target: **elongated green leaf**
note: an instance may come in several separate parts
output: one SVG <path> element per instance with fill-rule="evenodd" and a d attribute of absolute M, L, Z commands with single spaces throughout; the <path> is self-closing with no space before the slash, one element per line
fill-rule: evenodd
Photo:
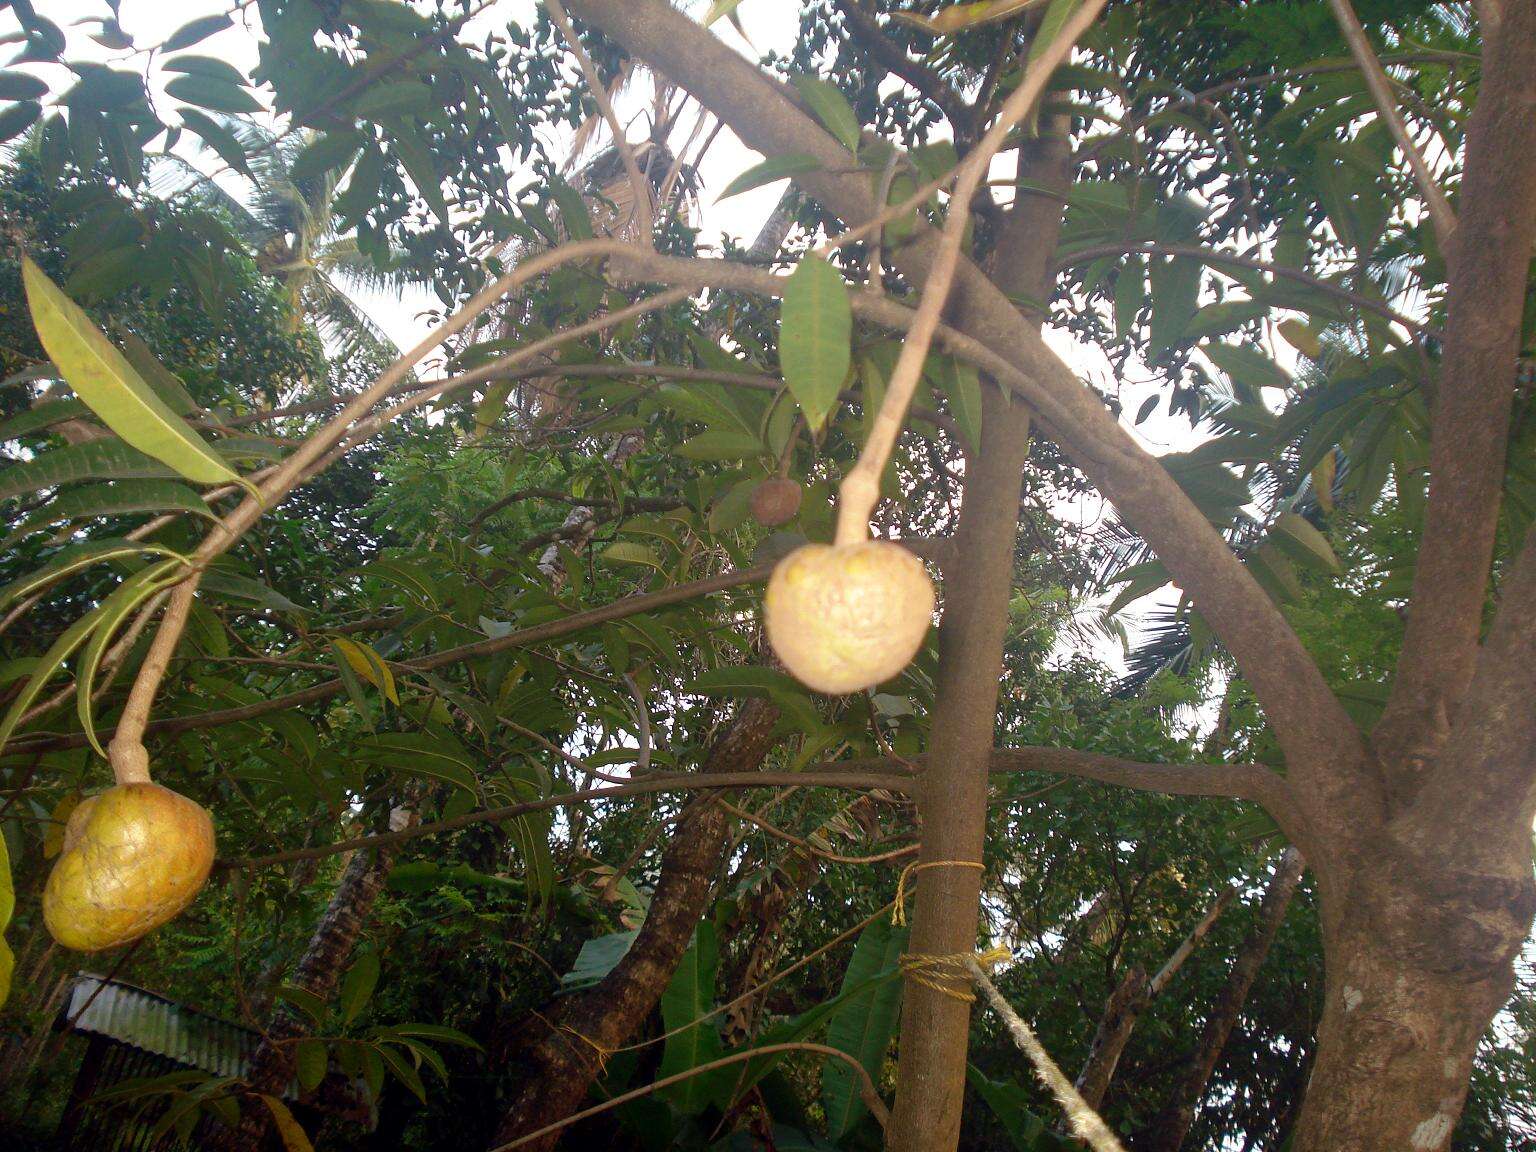
<path fill-rule="evenodd" d="M 612 933 L 586 940 L 583 944 L 570 971 L 561 976 L 561 993 L 567 993 L 583 990 L 597 984 L 607 976 L 625 955 L 638 934 L 637 930 Z"/>
<path fill-rule="evenodd" d="M 31 517 L 0 543 L 0 548 L 7 547 L 22 537 L 52 524 L 68 521 L 151 512 L 179 511 L 211 519 L 218 519 L 195 491 L 175 481 L 147 479 L 126 481 L 68 489 Z"/>
<path fill-rule="evenodd" d="M 1015 1149 L 1019 1152 L 1045 1152 L 1041 1139 L 1047 1136 L 1045 1121 L 1028 1107 L 1031 1100 L 1030 1094 L 1014 1082 L 993 1080 L 972 1065 L 967 1067 L 967 1080 L 979 1093 L 1003 1125 Z"/>
<path fill-rule="evenodd" d="M 389 1070 L 421 1103 L 426 1103 L 426 1091 L 419 1074 L 413 1066 L 408 1062 L 392 1047 L 380 1044 L 374 1048 Z"/>
<path fill-rule="evenodd" d="M 189 54 L 166 60 L 163 65 L 165 71 L 203 76 L 237 86 L 244 86 L 247 82 L 246 77 L 226 61 L 213 57 Z"/>
<path fill-rule="evenodd" d="M 242 114 L 260 111 L 261 105 L 246 89 L 223 80 L 196 74 L 184 74 L 168 82 L 165 87 L 166 94 L 176 99 L 206 110 L 235 114 Z"/>
<path fill-rule="evenodd" d="M 0 423 L 0 443 L 7 442 L 48 428 L 64 421 L 89 416 L 89 410 L 77 399 L 67 398 L 42 401 Z"/>
<path fill-rule="evenodd" d="M 1293 512 L 1285 512 L 1278 516 L 1273 526 L 1272 535 L 1277 545 L 1292 559 L 1316 570 L 1336 574 L 1342 572 L 1342 566 L 1327 537 L 1305 518 Z"/>
<path fill-rule="evenodd" d="M 184 560 L 179 553 L 165 546 L 121 539 L 105 539 L 85 542 L 67 548 L 42 568 L 0 589 L 0 608 L 40 591 L 76 572 L 107 561 L 147 554 L 161 555 Z"/>
<path fill-rule="evenodd" d="M 38 100 L 50 90 L 46 82 L 27 73 L 10 71 L 0 71 L 0 99 L 12 101 Z"/>
<path fill-rule="evenodd" d="M 445 735 L 430 735 L 423 733 L 380 733 L 364 738 L 359 745 L 359 756 L 368 761 L 399 772 L 442 780 L 477 795 L 478 781 L 473 759 L 457 741 Z"/>
<path fill-rule="evenodd" d="M 66 661 L 87 639 L 101 621 L 105 604 L 98 606 L 83 616 L 62 633 L 40 660 L 36 669 L 13 701 L 0 725 L 0 751 L 4 748 L 24 715 Z"/>
<path fill-rule="evenodd" d="M 676 454 L 685 459 L 700 461 L 717 461 L 745 459 L 766 453 L 766 447 L 754 434 L 721 429 L 707 431 L 684 442 L 675 449 Z"/>
<path fill-rule="evenodd" d="M 813 156 L 799 152 L 771 157 L 740 174 L 727 185 L 716 200 L 722 200 L 774 182 L 820 169 L 823 165 Z"/>
<path fill-rule="evenodd" d="M 715 1017 L 703 1019 L 713 1003 L 718 960 L 718 941 L 713 923 L 706 919 L 698 924 L 693 941 L 661 997 L 663 1023 L 668 1033 L 657 1077 L 662 1078 L 699 1067 L 724 1055 Z M 697 1113 L 708 1103 L 722 1102 L 734 1079 L 734 1069 L 724 1068 L 711 1073 L 693 1076 L 663 1091 L 663 1097 L 685 1114 Z"/>
<path fill-rule="evenodd" d="M 159 398 L 180 417 L 199 412 L 199 406 L 187 390 L 181 379 L 164 366 L 145 342 L 135 333 L 121 324 L 115 324 L 114 330 L 122 344 L 124 355 Z"/>
<path fill-rule="evenodd" d="M 172 583 L 184 569 L 178 561 L 169 560 L 146 568 L 126 579 L 100 606 L 101 617 L 82 653 L 76 672 L 76 698 L 77 712 L 88 742 L 105 759 L 107 753 L 98 740 L 95 729 L 92 697 L 97 670 L 107 649 L 124 623 L 144 602 L 158 591 Z"/>
<path fill-rule="evenodd" d="M 949 403 L 949 409 L 955 420 L 967 448 L 972 452 L 979 451 L 982 417 L 980 378 L 975 366 L 946 355 L 938 360 L 937 380 Z"/>
<path fill-rule="evenodd" d="M 380 962 L 377 952 L 368 951 L 362 953 L 349 968 L 343 980 L 339 998 L 344 1023 L 351 1024 L 368 1004 L 378 983 L 380 975 Z"/>
<path fill-rule="evenodd" d="M 901 982 L 871 983 L 878 974 L 895 969 L 907 942 L 907 929 L 892 925 L 884 915 L 872 922 L 860 936 L 846 970 L 841 991 L 850 994 L 829 1021 L 827 1043 L 853 1056 L 876 1082 L 879 1071 L 894 1034 L 901 1001 Z M 843 1061 L 828 1059 L 822 1070 L 822 1099 L 827 1118 L 828 1132 L 833 1140 L 841 1140 L 868 1110 L 858 1091 L 852 1069 Z"/>
<path fill-rule="evenodd" d="M 791 77 L 791 81 L 817 119 L 842 145 L 851 151 L 857 151 L 860 138 L 860 127 L 857 115 L 842 92 L 832 83 L 814 75 L 798 74 Z"/>
<path fill-rule="evenodd" d="M 462 1031 L 447 1026 L 413 1022 L 391 1025 L 380 1033 L 392 1036 L 422 1038 L 477 1050 L 481 1048 L 480 1044 Z"/>
<path fill-rule="evenodd" d="M 42 107 L 38 102 L 29 100 L 9 105 L 0 112 L 0 143 L 6 142 L 32 126 L 42 116 Z"/>
<path fill-rule="evenodd" d="M 1240 389 L 1252 389 L 1250 395 L 1256 397 L 1260 388 L 1288 389 L 1292 382 L 1290 376 L 1265 354 L 1250 346 L 1208 342 L 1200 345 L 1200 350 Z"/>
<path fill-rule="evenodd" d="M 813 431 L 821 428 L 834 408 L 848 372 L 851 356 L 852 314 L 847 289 L 840 273 L 828 262 L 816 256 L 806 256 L 787 280 L 781 309 L 780 360 L 784 378 Z"/>
<path fill-rule="evenodd" d="M 232 26 L 232 19 L 226 12 L 193 19 L 179 28 L 161 45 L 161 51 L 169 53 L 188 47 L 205 39 L 214 34 Z"/>
<path fill-rule="evenodd" d="M 192 108 L 184 107 L 180 110 L 183 126 L 193 132 L 228 165 L 237 172 L 249 177 L 251 173 L 245 149 L 233 132 L 204 113 Z"/>
<path fill-rule="evenodd" d="M 205 444 L 147 384 L 119 350 L 90 321 L 86 314 L 60 291 L 33 262 L 25 260 L 23 272 L 32 317 L 45 349 L 78 396 L 124 441 L 194 481 L 205 483 L 238 482 L 240 478 Z"/>

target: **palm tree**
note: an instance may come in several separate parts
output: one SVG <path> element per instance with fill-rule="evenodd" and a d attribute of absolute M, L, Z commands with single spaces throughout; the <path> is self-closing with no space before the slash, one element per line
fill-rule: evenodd
<path fill-rule="evenodd" d="M 281 137 L 255 124 L 231 120 L 225 125 L 236 135 L 250 159 L 252 194 L 246 204 L 180 157 L 168 154 L 161 159 L 155 182 L 161 192 L 194 188 L 230 215 L 240 233 L 255 252 L 258 269 L 279 281 L 288 300 L 292 331 L 311 323 L 338 357 L 373 351 L 392 361 L 401 351 L 351 295 L 359 290 L 388 292 L 400 297 L 407 288 L 428 282 L 399 261 L 384 269 L 360 251 L 355 235 L 338 235 L 333 207 L 345 169 L 330 169 L 319 174 L 294 177 L 294 162 L 315 136 L 307 131 Z"/>

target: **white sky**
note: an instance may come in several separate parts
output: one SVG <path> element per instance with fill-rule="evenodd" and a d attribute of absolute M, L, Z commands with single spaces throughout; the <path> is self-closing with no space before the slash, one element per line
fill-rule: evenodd
<path fill-rule="evenodd" d="M 727 131 L 722 132 L 699 167 L 701 244 L 714 245 L 726 233 L 750 241 L 777 201 L 785 185 L 771 185 L 716 203 L 715 196 L 729 181 L 761 160 Z M 737 9 L 751 44 L 745 43 L 726 20 L 715 24 L 714 31 L 750 59 L 770 50 L 788 52 L 798 29 L 798 5 L 786 5 L 777 0 L 747 0 Z M 121 0 L 121 26 L 142 45 L 155 46 L 188 21 L 229 8 L 216 0 Z M 126 53 L 110 53 L 89 39 L 99 27 L 93 20 L 111 15 L 105 0 L 49 0 L 37 8 L 65 29 L 70 45 L 65 57 L 124 60 Z M 1169 418 L 1160 410 L 1137 428 L 1129 424 L 1143 401 L 1158 385 L 1127 383 L 1121 386 L 1123 420 L 1138 440 L 1154 454 L 1188 449 L 1195 440 L 1186 422 Z M 355 294 L 366 311 L 401 348 L 415 344 L 428 329 L 419 313 L 438 304 L 436 298 L 425 292 L 400 299 L 372 293 Z M 258 19 L 252 6 L 239 19 L 248 20 L 203 41 L 188 51 L 223 58 L 246 74 L 255 66 Z M 1081 373 L 1101 386 L 1113 385 L 1113 374 L 1100 349 L 1078 343 L 1064 331 L 1047 329 L 1046 341 Z M 514 20 L 531 27 L 534 17 L 534 0 L 500 0 L 465 27 L 460 37 L 470 43 Z M 637 83 L 619 106 L 620 118 L 634 124 L 637 139 L 643 131 L 648 85 Z M 1085 524 L 1095 523 L 1104 515 L 1103 501 L 1093 496 L 1056 509 L 1063 518 Z M 186 133 L 177 151 L 206 171 L 219 169 L 219 161 Z M 48 80 L 56 94 L 69 86 L 70 78 L 59 66 L 23 66 Z M 1095 645 L 1095 655 L 1116 667 L 1124 667 L 1118 646 L 1106 642 Z M 166 79 L 156 67 L 149 75 L 150 92 L 158 99 Z M 0 12 L 0 35 L 18 27 L 13 11 Z M 219 178 L 237 195 L 244 192 L 240 178 L 227 173 Z M 547 138 L 552 156 L 565 154 L 565 139 Z M 145 57 L 138 54 L 119 65 L 143 68 Z M 1173 599 L 1168 593 L 1138 606 Z"/>

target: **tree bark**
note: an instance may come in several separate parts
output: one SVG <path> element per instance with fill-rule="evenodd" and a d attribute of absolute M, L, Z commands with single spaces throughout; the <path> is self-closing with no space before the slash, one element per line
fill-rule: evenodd
<path fill-rule="evenodd" d="M 1196 1108 L 1280 927 L 1304 872 L 1304 859 L 1295 849 L 1288 849 L 1282 856 L 1262 899 L 1257 920 L 1242 942 L 1227 981 L 1206 1022 L 1197 1048 L 1164 1107 L 1134 1143 L 1139 1152 L 1177 1152 L 1194 1120 Z"/>
<path fill-rule="evenodd" d="M 289 983 L 326 1003 L 330 999 L 379 894 L 398 848 L 388 845 L 373 851 L 356 850 L 348 861 Z M 295 1041 L 312 1034 L 313 1025 L 305 1015 L 286 1003 L 278 1003 L 266 1024 L 264 1036 L 252 1058 L 244 1079 L 248 1093 L 281 1096 L 296 1074 Z M 212 1144 L 222 1152 L 257 1152 L 271 1126 L 271 1114 L 263 1104 L 247 1101 L 239 1128 L 223 1128 Z M 415 818 L 401 807 L 392 813 L 390 825 L 402 827 Z"/>
<path fill-rule="evenodd" d="M 491 1146 L 495 1148 L 547 1126 L 575 1112 L 602 1070 L 603 1054 L 624 1044 L 641 1026 L 657 1004 L 689 944 L 694 929 L 707 904 L 711 885 L 723 862 L 729 828 L 728 816 L 706 797 L 679 822 L 661 861 L 660 875 L 646 918 L 628 952 L 608 976 L 590 990 L 561 999 L 544 1011 L 536 1034 L 524 1041 L 515 1060 L 520 1072 Z M 747 772 L 758 769 L 770 750 L 779 709 L 764 699 L 749 699 L 724 735 L 710 748 L 703 773 Z M 531 1152 L 547 1152 L 559 1141 L 559 1132 L 523 1146 Z"/>
<path fill-rule="evenodd" d="M 1095 1110 L 1099 1109 L 1139 1017 L 1150 1002 L 1147 973 L 1140 965 L 1133 965 L 1107 999 L 1091 1044 L 1089 1054 L 1075 1082 L 1076 1088 L 1087 1104 Z"/>
<path fill-rule="evenodd" d="M 965 558 L 945 571 L 945 611 L 939 633 L 940 658 L 926 776 L 916 800 L 921 834 L 920 864 L 933 865 L 920 873 L 909 948 L 917 956 L 970 954 L 976 945 L 982 870 L 946 862 L 982 861 L 986 819 L 987 785 L 1013 577 L 1021 475 L 1029 453 L 1030 414 L 993 387 L 984 393 L 980 451 L 969 462 L 954 555 Z M 957 1144 L 964 1098 L 971 1003 L 928 984 L 908 979 L 902 1011 L 896 1104 L 886 1143 L 893 1152 L 947 1152 Z M 1006 217 L 993 255 L 1000 280 L 1013 290 L 1043 300 L 1061 217 L 1060 201 L 1045 196 L 1024 198 Z M 1050 188 L 1066 187 L 1068 150 L 1063 136 L 1043 117 L 1041 141 L 1019 156 L 1019 177 Z"/>

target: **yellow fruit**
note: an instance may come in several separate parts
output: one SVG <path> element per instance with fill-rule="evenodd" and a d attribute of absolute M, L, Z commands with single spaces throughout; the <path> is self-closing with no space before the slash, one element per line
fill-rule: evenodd
<path fill-rule="evenodd" d="M 765 599 L 765 623 L 773 649 L 794 677 L 817 691 L 837 695 L 871 687 L 899 673 L 918 651 L 930 625 L 935 603 L 933 586 L 920 560 L 898 545 L 882 540 L 843 546 L 805 545 L 785 557 L 774 570 Z"/>
<path fill-rule="evenodd" d="M 799 484 L 785 477 L 772 477 L 763 481 L 753 490 L 751 498 L 751 509 L 754 519 L 763 526 L 774 527 L 784 524 L 794 518 L 802 502 L 802 491 Z"/>
<path fill-rule="evenodd" d="M 79 951 L 94 952 L 131 942 L 172 919 L 193 900 L 208 878 L 215 855 L 214 831 L 208 811 L 186 797 L 153 783 L 134 783 L 117 786 L 78 805 L 66 823 L 62 852 L 46 883 L 42 904 L 46 926 L 58 943 Z"/>

